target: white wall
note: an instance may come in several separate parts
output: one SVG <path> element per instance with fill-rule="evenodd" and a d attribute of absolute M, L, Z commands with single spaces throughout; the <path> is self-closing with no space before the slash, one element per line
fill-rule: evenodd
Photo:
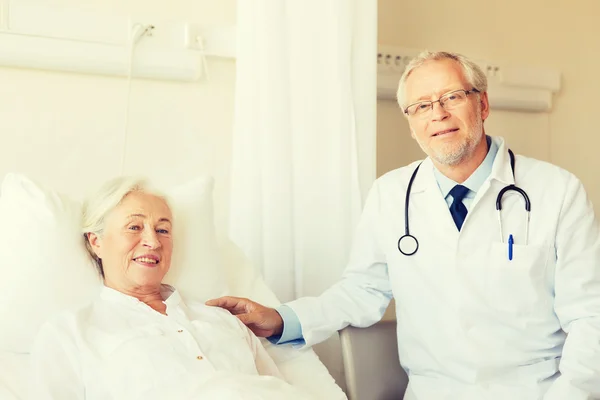
<path fill-rule="evenodd" d="M 10 171 L 21 172 L 54 188 L 78 196 L 120 172 L 126 113 L 127 79 L 89 75 L 0 68 L 0 178 Z M 217 226 L 226 226 L 234 96 L 235 64 L 233 60 L 209 59 L 211 82 L 179 83 L 164 81 L 132 80 L 125 173 L 148 175 L 165 184 L 181 183 L 201 174 L 212 174 L 216 179 L 215 197 Z M 174 0 L 166 1 L 126 0 L 52 0 L 43 2 L 58 7 L 75 8 L 102 14 L 141 17 L 151 20 L 190 22 L 212 25 L 235 25 L 235 0 Z"/>
<path fill-rule="evenodd" d="M 492 134 L 505 136 L 515 151 L 553 162 L 573 172 L 583 181 L 598 212 L 600 208 L 600 183 L 596 174 L 600 167 L 600 159 L 597 155 L 600 142 L 596 120 L 600 82 L 596 77 L 600 66 L 600 48 L 597 40 L 600 36 L 600 25 L 596 20 L 600 12 L 600 2 L 593 0 L 570 2 L 558 0 L 508 0 L 495 2 L 468 0 L 412 2 L 392 0 L 379 0 L 379 43 L 421 49 L 458 51 L 470 56 L 495 62 L 526 66 L 546 66 L 562 72 L 562 90 L 555 98 L 554 110 L 548 114 L 533 114 L 492 111 L 485 129 Z M 378 112 L 378 174 L 423 156 L 410 137 L 399 110 L 391 103 L 384 104 L 380 100 Z"/>

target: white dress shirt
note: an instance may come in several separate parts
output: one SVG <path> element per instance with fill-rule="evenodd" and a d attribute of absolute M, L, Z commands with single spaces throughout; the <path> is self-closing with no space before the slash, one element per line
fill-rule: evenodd
<path fill-rule="evenodd" d="M 238 319 L 222 309 L 195 303 L 186 305 L 177 291 L 164 284 L 161 293 L 167 307 L 165 316 L 136 299 L 105 286 L 98 299 L 89 305 L 74 312 L 65 313 L 43 326 L 37 337 L 31 356 L 32 366 L 31 398 L 37 400 L 53 399 L 57 400 L 162 399 L 196 399 L 202 384 L 229 373 L 233 376 L 247 376 L 270 375 L 281 379 L 280 372 L 260 342 Z"/>

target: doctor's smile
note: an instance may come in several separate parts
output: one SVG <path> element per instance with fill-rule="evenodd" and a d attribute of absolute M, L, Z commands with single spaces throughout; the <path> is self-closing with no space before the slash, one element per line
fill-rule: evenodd
<path fill-rule="evenodd" d="M 433 137 L 446 136 L 447 136 L 447 134 L 453 133 L 458 131 L 458 128 L 452 128 L 450 129 L 442 130 L 437 132 L 432 135 Z"/>

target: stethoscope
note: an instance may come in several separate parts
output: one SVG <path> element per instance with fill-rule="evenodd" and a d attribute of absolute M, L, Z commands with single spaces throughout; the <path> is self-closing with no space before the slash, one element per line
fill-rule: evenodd
<path fill-rule="evenodd" d="M 411 235 L 409 231 L 409 202 L 412 185 L 419 169 L 421 162 L 416 168 L 411 177 L 408 185 L 405 200 L 405 234 L 398 240 L 398 248 L 401 253 L 406 256 L 410 256 L 415 254 L 420 246 L 415 236 Z M 503 231 L 501 214 L 502 206 L 502 199 L 504 194 L 509 191 L 516 191 L 522 196 L 525 202 L 526 218 L 526 234 L 525 238 L 528 238 L 529 224 L 531 205 L 530 200 L 526 192 L 522 189 L 513 184 L 511 184 L 501 189 L 497 196 L 496 203 L 496 209 L 498 212 L 498 216 L 500 228 L 500 238 L 503 243 Z M 515 177 L 515 157 L 512 151 L 509 149 L 510 162 L 513 178 Z"/>

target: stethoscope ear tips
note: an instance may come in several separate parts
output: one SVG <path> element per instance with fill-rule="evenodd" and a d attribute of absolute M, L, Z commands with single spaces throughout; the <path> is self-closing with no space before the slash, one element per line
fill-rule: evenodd
<path fill-rule="evenodd" d="M 401 253 L 406 256 L 410 256 L 416 253 L 419 247 L 417 239 L 413 236 L 409 234 L 406 234 L 400 238 L 398 242 L 398 248 Z"/>

